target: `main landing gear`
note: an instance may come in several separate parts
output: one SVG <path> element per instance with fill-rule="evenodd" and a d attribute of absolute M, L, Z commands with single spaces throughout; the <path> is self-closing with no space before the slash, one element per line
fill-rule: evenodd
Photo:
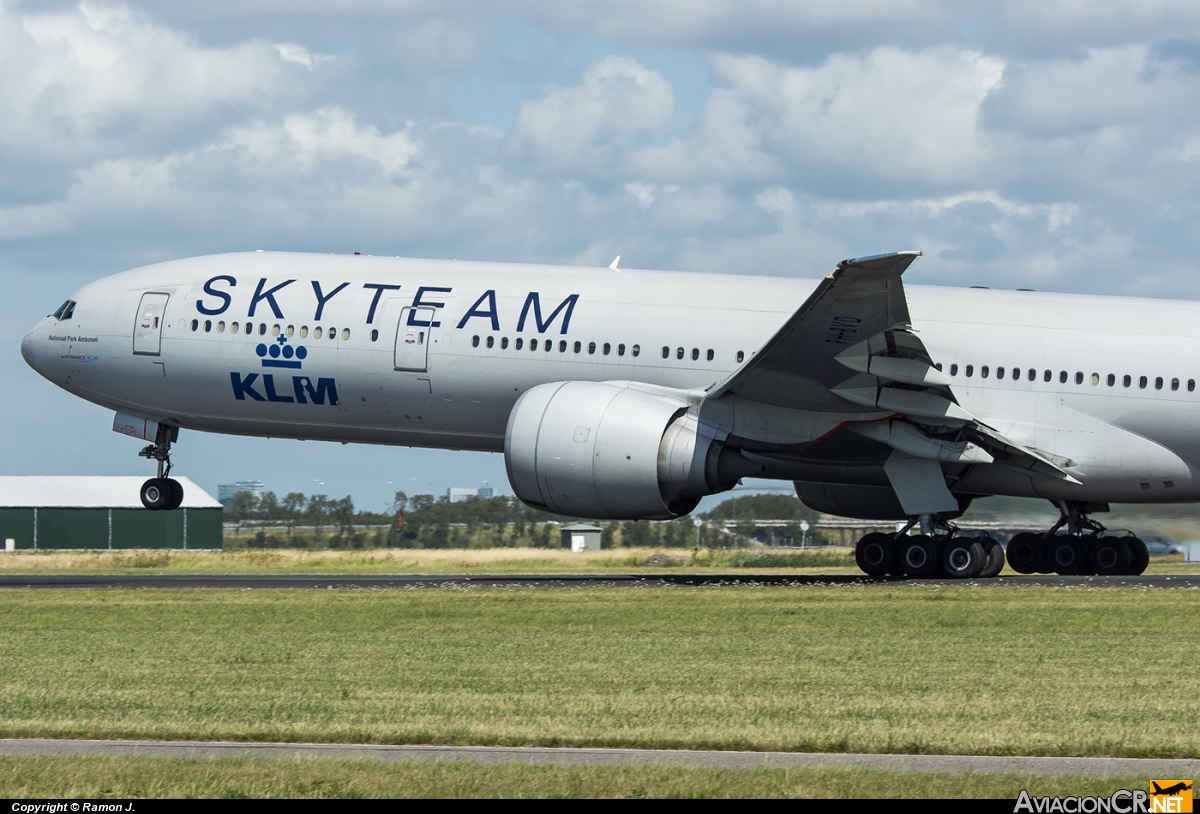
<path fill-rule="evenodd" d="M 996 577 L 1005 563 L 1003 547 L 990 536 L 962 536 L 954 525 L 934 515 L 923 515 L 894 534 L 870 533 L 859 540 L 855 551 L 856 563 L 869 576 L 906 576 L 916 578 L 944 578 L 963 579 Z M 909 530 L 919 522 L 921 535 L 908 535 Z"/>
<path fill-rule="evenodd" d="M 1149 553 L 1145 543 L 1133 535 L 1117 536 L 1108 533 L 1102 525 L 1086 515 L 1087 505 L 1059 500 L 1060 520 L 1046 533 L 1023 532 L 1014 536 L 1008 545 L 1007 560 L 1012 569 L 1022 574 L 1055 573 L 1062 575 L 1141 575 L 1149 564 Z"/>
<path fill-rule="evenodd" d="M 178 428 L 159 424 L 154 443 L 147 446 L 139 452 L 139 456 L 157 461 L 158 476 L 143 483 L 140 492 L 140 498 L 144 507 L 151 511 L 173 510 L 179 508 L 184 498 L 183 486 L 176 480 L 168 477 L 172 467 L 170 459 L 170 446 L 178 437 Z"/>

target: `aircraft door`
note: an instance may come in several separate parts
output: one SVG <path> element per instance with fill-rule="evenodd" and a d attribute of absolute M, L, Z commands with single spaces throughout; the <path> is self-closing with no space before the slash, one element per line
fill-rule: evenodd
<path fill-rule="evenodd" d="M 133 341 L 133 353 L 139 355 L 160 355 L 162 327 L 166 307 L 169 297 L 167 293 L 148 292 L 142 295 L 135 321 Z"/>
<path fill-rule="evenodd" d="M 425 372 L 428 368 L 428 347 L 431 341 L 430 325 L 434 319 L 435 309 L 409 306 L 401 309 L 397 329 L 394 353 L 394 366 L 396 370 L 404 371 Z"/>

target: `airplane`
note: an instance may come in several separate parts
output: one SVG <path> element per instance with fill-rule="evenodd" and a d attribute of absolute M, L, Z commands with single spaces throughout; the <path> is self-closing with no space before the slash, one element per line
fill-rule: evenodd
<path fill-rule="evenodd" d="M 176 260 L 116 274 L 83 287 L 24 337 L 21 355 L 40 375 L 76 396 L 115 411 L 113 430 L 149 443 L 138 453 L 158 464 L 140 492 L 147 510 L 178 507 L 183 490 L 171 476 L 170 452 L 180 430 L 503 453 L 512 490 L 525 504 L 561 515 L 595 519 L 669 519 L 689 514 L 703 497 L 729 490 L 746 477 L 791 481 L 801 501 L 817 511 L 856 518 L 900 521 L 896 534 L 867 534 L 856 544 L 856 562 L 868 576 L 995 577 L 1006 556 L 994 539 L 959 534 L 954 522 L 977 496 L 1002 495 L 1049 499 L 1062 516 L 1047 532 L 1018 534 L 1007 545 L 1007 562 L 1018 573 L 1137 574 L 1148 564 L 1146 545 L 1132 535 L 1111 534 L 1094 517 L 1112 502 L 1171 503 L 1200 501 L 1200 303 L 904 284 L 902 276 L 919 251 L 847 259 L 819 280 L 597 268 L 254 251 Z"/>
<path fill-rule="evenodd" d="M 1153 789 L 1150 793 L 1156 796 L 1162 795 L 1173 796 L 1178 794 L 1184 791 L 1191 790 L 1193 786 L 1185 781 L 1181 781 L 1165 788 L 1160 788 L 1156 782 L 1151 781 Z"/>

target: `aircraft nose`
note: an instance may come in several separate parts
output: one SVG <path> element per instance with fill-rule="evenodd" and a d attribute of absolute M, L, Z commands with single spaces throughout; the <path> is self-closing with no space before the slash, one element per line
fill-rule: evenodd
<path fill-rule="evenodd" d="M 40 325 L 25 335 L 21 344 L 21 355 L 28 365 L 40 374 L 45 375 L 44 370 L 46 360 L 45 347 L 46 337 Z"/>

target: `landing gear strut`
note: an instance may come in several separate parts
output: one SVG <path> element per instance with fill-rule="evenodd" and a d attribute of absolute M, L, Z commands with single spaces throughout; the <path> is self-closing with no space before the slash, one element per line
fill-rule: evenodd
<path fill-rule="evenodd" d="M 870 576 L 903 575 L 915 578 L 944 577 L 962 579 L 996 577 L 1004 565 L 1004 552 L 1000 545 L 989 536 L 971 537 L 959 534 L 957 527 L 938 515 L 923 515 L 913 519 L 895 534 L 873 533 L 864 536 L 857 544 L 855 554 L 859 568 Z M 920 523 L 920 535 L 908 535 L 909 530 Z"/>
<path fill-rule="evenodd" d="M 159 423 L 154 443 L 147 446 L 139 452 L 138 456 L 157 461 L 158 476 L 143 483 L 140 492 L 140 498 L 144 507 L 151 511 L 173 510 L 179 508 L 183 501 L 184 493 L 182 485 L 176 480 L 169 477 L 172 466 L 170 459 L 170 446 L 178 437 L 178 428 Z"/>
<path fill-rule="evenodd" d="M 1007 554 L 1008 564 L 1019 573 L 1056 573 L 1062 575 L 1141 575 L 1148 564 L 1149 554 L 1143 541 L 1132 535 L 1122 537 L 1109 534 L 1103 525 L 1088 516 L 1088 511 L 1107 510 L 1106 506 L 1068 501 L 1056 501 L 1061 516 L 1058 522 L 1044 534 L 1025 532 L 1015 535 L 1009 543 Z"/>

